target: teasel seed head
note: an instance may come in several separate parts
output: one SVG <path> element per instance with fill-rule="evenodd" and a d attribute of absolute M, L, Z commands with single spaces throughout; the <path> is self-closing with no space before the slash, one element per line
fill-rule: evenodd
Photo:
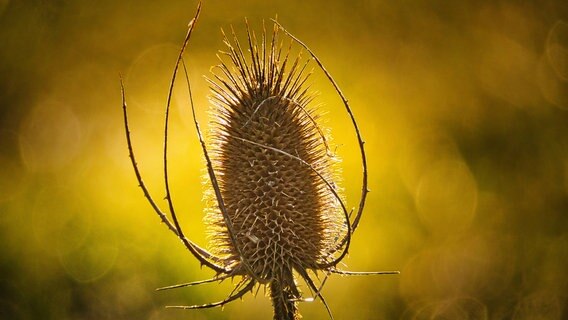
<path fill-rule="evenodd" d="M 340 270 L 336 266 L 347 256 L 352 236 L 361 219 L 367 195 L 367 164 L 364 145 L 356 120 L 346 98 L 333 78 L 313 51 L 274 20 L 274 30 L 269 44 L 264 30 L 260 42 L 250 33 L 247 22 L 248 49 L 250 54 L 245 55 L 233 30 L 231 42 L 225 35 L 224 41 L 229 51 L 221 52 L 229 62 L 222 60 L 210 83 L 212 92 L 211 126 L 209 143 L 204 141 L 195 113 L 190 83 L 183 55 L 201 11 L 200 2 L 190 23 L 172 75 L 165 111 L 163 161 L 166 199 L 171 221 L 151 195 L 138 167 L 130 133 L 124 85 L 121 78 L 122 109 L 129 156 L 138 182 L 147 200 L 162 222 L 179 238 L 190 253 L 201 265 L 217 272 L 212 279 L 163 287 L 158 290 L 167 290 L 220 281 L 237 276 L 241 279 L 228 297 L 221 301 L 198 305 L 173 306 L 169 308 L 198 309 L 221 307 L 242 297 L 256 286 L 269 286 L 275 320 L 291 320 L 300 318 L 297 308 L 297 301 L 313 301 L 319 297 L 332 320 L 332 313 L 321 292 L 329 274 L 360 275 L 398 274 L 398 271 L 358 272 Z M 170 103 L 179 66 L 184 70 L 193 120 L 206 164 L 207 177 L 211 187 L 206 195 L 209 205 L 206 217 L 209 226 L 212 248 L 210 252 L 189 239 L 179 223 L 169 187 L 168 162 L 168 131 Z M 320 114 L 310 103 L 313 97 L 306 83 L 310 74 L 305 72 L 309 60 L 302 60 L 301 53 L 290 60 L 292 43 L 307 51 L 334 88 L 350 118 L 357 138 L 362 162 L 362 180 L 361 195 L 357 211 L 352 218 L 337 188 L 338 173 L 337 162 L 329 150 L 327 132 L 318 125 Z M 302 299 L 294 274 L 302 278 L 312 293 L 314 298 Z M 284 54 L 277 35 L 280 29 L 290 38 L 290 45 Z M 309 271 L 316 275 L 321 271 L 325 276 L 318 287 L 310 276 Z"/>
<path fill-rule="evenodd" d="M 313 95 L 306 84 L 311 72 L 307 72 L 309 59 L 302 60 L 301 52 L 291 60 L 291 44 L 285 51 L 278 37 L 278 28 L 275 24 L 270 44 L 264 31 L 259 45 L 247 25 L 249 56 L 245 55 L 234 32 L 232 41 L 225 35 L 228 63 L 223 58 L 210 82 L 212 94 L 210 99 L 212 103 L 208 148 L 232 230 L 229 229 L 212 191 L 208 193 L 210 206 L 206 218 L 209 226 L 212 249 L 242 275 L 249 276 L 262 283 L 270 283 L 275 312 L 295 314 L 295 308 L 290 301 L 300 298 L 293 277 L 293 270 L 317 269 L 317 265 L 328 261 L 338 247 L 338 240 L 346 231 L 345 219 L 337 198 L 337 186 L 338 175 L 337 158 L 329 155 L 327 131 L 319 126 L 320 112 L 310 105 Z M 274 295 L 281 295 L 283 306 L 277 306 L 279 296 Z M 236 243 L 232 242 L 230 232 L 234 234 Z"/>

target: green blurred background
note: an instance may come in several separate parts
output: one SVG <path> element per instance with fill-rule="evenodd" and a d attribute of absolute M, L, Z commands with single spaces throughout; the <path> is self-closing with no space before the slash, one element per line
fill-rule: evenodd
<path fill-rule="evenodd" d="M 215 52 L 223 47 L 219 28 L 233 26 L 242 33 L 244 16 L 259 31 L 262 19 L 275 17 L 318 54 L 350 100 L 367 143 L 371 190 L 367 208 L 344 268 L 352 270 L 401 270 L 401 275 L 360 278 L 332 276 L 323 291 L 337 319 L 565 319 L 568 315 L 568 8 L 567 1 L 210 1 L 204 1 L 202 16 L 187 54 L 200 121 L 206 127 L 208 86 L 202 77 L 216 61 Z M 210 271 L 201 268 L 171 233 L 162 225 L 142 196 L 129 161 L 122 124 L 119 73 L 125 78 L 134 142 L 141 170 L 156 199 L 164 197 L 161 166 L 162 120 L 169 78 L 186 27 L 195 10 L 196 1 L 132 1 L 0 0 L 0 319 L 270 319 L 272 310 L 263 290 L 221 310 L 185 311 L 164 309 L 164 305 L 190 305 L 220 300 L 233 288 L 230 282 L 156 293 L 154 288 L 213 276 Z M 185 230 L 198 244 L 207 244 L 202 219 L 203 166 L 181 81 L 174 93 L 170 155 L 173 196 Z M 356 206 L 361 173 L 360 160 L 348 119 L 330 85 L 317 72 L 312 81 L 340 154 L 348 205 Z M 317 302 L 301 304 L 300 309 L 306 319 L 326 318 L 325 308 Z"/>

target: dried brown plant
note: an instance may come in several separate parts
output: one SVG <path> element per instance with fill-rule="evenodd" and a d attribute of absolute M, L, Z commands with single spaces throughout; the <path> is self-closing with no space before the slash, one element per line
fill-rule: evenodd
<path fill-rule="evenodd" d="M 207 218 L 213 250 L 209 252 L 186 237 L 178 221 L 170 195 L 167 160 L 169 109 L 172 92 L 179 66 L 185 67 L 182 57 L 200 13 L 200 4 L 191 22 L 172 75 L 166 110 L 163 159 L 166 194 L 171 220 L 161 210 L 150 195 L 143 181 L 135 159 L 130 135 L 124 91 L 122 87 L 124 120 L 129 153 L 139 183 L 146 197 L 163 222 L 184 244 L 194 257 L 218 274 L 213 279 L 161 288 L 170 289 L 237 277 L 241 279 L 226 300 L 202 305 L 178 306 L 174 308 L 198 309 L 222 306 L 243 296 L 257 286 L 268 286 L 274 310 L 274 319 L 299 319 L 298 302 L 304 300 L 298 288 L 297 276 L 303 279 L 313 294 L 313 299 L 321 299 L 331 318 L 331 312 L 321 293 L 322 287 L 330 273 L 347 275 L 390 274 L 398 272 L 351 272 L 339 270 L 337 266 L 347 254 L 353 234 L 361 218 L 367 194 L 367 166 L 363 140 L 348 102 L 336 83 L 312 51 L 275 21 L 270 41 L 264 29 L 259 42 L 247 24 L 247 55 L 233 30 L 229 36 L 223 34 L 227 50 L 209 81 L 212 93 L 211 135 L 207 143 L 203 138 L 195 114 L 189 81 L 185 71 L 194 123 L 206 162 L 211 188 Z M 340 97 L 353 125 L 360 151 L 363 165 L 363 177 L 360 203 L 354 215 L 348 211 L 334 180 L 337 180 L 336 160 L 329 150 L 327 132 L 320 127 L 318 110 L 309 105 L 312 98 L 306 81 L 311 73 L 306 71 L 309 60 L 314 60 L 330 81 Z M 291 46 L 295 43 L 309 53 L 310 58 L 303 60 L 300 54 L 291 59 Z M 321 271 L 326 275 L 318 286 L 309 273 L 316 275 Z M 280 37 L 281 30 L 290 38 L 290 45 L 285 48 Z"/>

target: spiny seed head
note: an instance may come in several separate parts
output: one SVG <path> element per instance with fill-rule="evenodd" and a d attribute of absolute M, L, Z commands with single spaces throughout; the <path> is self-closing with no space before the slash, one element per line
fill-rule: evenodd
<path fill-rule="evenodd" d="M 208 143 L 204 142 L 195 114 L 187 72 L 186 76 L 193 119 L 205 160 L 211 188 L 206 195 L 209 204 L 207 216 L 213 253 L 203 249 L 185 236 L 175 213 L 169 190 L 167 167 L 167 138 L 170 101 L 166 104 L 164 147 L 164 176 L 167 200 L 172 222 L 160 209 L 149 193 L 137 165 L 130 137 L 124 88 L 121 81 L 124 123 L 130 158 L 138 181 L 147 199 L 160 218 L 178 237 L 197 261 L 218 273 L 213 279 L 162 288 L 169 289 L 223 280 L 237 276 L 241 279 L 231 294 L 224 300 L 207 304 L 173 307 L 187 309 L 201 309 L 219 307 L 243 297 L 257 285 L 269 287 L 275 320 L 296 320 L 301 318 L 296 304 L 303 299 L 295 279 L 295 274 L 303 279 L 314 295 L 323 303 L 332 319 L 331 311 L 320 292 L 329 273 L 349 275 L 378 274 L 394 274 L 398 272 L 355 273 L 336 269 L 337 264 L 347 255 L 352 235 L 360 220 L 367 194 L 367 163 L 362 138 L 353 114 L 346 98 L 316 55 L 302 42 L 276 22 L 270 42 L 264 30 L 260 43 L 247 27 L 249 54 L 245 55 L 233 30 L 231 42 L 225 35 L 224 41 L 228 49 L 210 83 L 212 92 L 211 133 Z M 362 190 L 358 210 L 352 222 L 335 182 L 338 175 L 335 158 L 330 154 L 325 131 L 318 125 L 320 114 L 310 104 L 312 97 L 306 84 L 309 74 L 305 72 L 309 61 L 301 59 L 301 54 L 290 60 L 292 43 L 307 51 L 333 86 L 351 119 L 358 141 L 363 168 Z M 171 96 L 179 66 L 185 67 L 182 57 L 202 7 L 199 3 L 194 19 L 190 23 L 170 84 L 169 96 Z M 278 38 L 278 30 L 282 30 L 291 39 L 288 50 L 282 50 L 283 44 Z M 327 273 L 318 287 L 309 275 L 310 271 L 317 276 L 319 270 Z"/>
<path fill-rule="evenodd" d="M 225 36 L 224 41 L 228 49 L 217 70 L 210 82 L 212 94 L 211 129 L 208 143 L 213 165 L 230 225 L 226 221 L 211 191 L 208 196 L 210 205 L 206 218 L 209 225 L 212 249 L 236 270 L 262 281 L 280 280 L 293 270 L 315 269 L 317 264 L 328 262 L 337 250 L 339 240 L 346 232 L 345 219 L 336 197 L 330 187 L 335 188 L 337 176 L 336 159 L 329 156 L 325 133 L 317 123 L 320 114 L 310 104 L 312 97 L 306 84 L 309 74 L 306 70 L 309 60 L 303 60 L 300 52 L 294 59 L 290 59 L 291 45 L 283 52 L 276 25 L 270 43 L 263 31 L 260 45 L 247 26 L 249 54 L 245 54 L 234 32 L 232 42 Z M 235 236 L 236 244 L 231 241 L 230 228 Z M 249 265 L 247 272 L 241 264 Z"/>

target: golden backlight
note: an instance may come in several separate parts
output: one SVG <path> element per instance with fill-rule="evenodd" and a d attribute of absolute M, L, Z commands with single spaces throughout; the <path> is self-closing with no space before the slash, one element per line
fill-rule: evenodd
<path fill-rule="evenodd" d="M 568 1 L 471 1 L 439 2 L 417 1 L 230 1 L 212 0 L 203 2 L 202 14 L 185 55 L 199 122 L 207 130 L 209 88 L 203 77 L 218 61 L 215 55 L 223 46 L 220 28 L 244 34 L 244 16 L 255 30 L 261 30 L 263 21 L 277 16 L 280 23 L 314 50 L 347 96 L 366 142 L 371 193 L 344 267 L 358 271 L 401 270 L 401 275 L 359 277 L 330 276 L 322 292 L 337 319 L 565 319 L 568 315 L 568 57 Z M 0 319 L 271 319 L 272 309 L 262 290 L 219 309 L 190 311 L 164 309 L 168 305 L 193 305 L 224 299 L 234 286 L 231 281 L 160 292 L 155 288 L 212 277 L 157 218 L 139 188 L 129 161 L 122 119 L 119 73 L 125 81 L 133 141 L 139 166 L 154 198 L 165 208 L 162 160 L 163 118 L 169 81 L 188 24 L 198 3 L 194 1 L 34 1 L 0 0 Z M 204 163 L 192 122 L 184 80 L 174 87 L 169 150 L 170 187 L 185 234 L 200 245 L 208 246 L 203 220 Z M 342 185 L 349 208 L 357 205 L 362 171 L 356 138 L 340 100 L 324 75 L 316 70 L 311 82 L 333 138 L 332 145 L 341 159 Z M 300 304 L 304 319 L 326 319 L 327 312 L 318 299 Z M 300 287 L 307 298 L 310 290 L 302 283 Z"/>

